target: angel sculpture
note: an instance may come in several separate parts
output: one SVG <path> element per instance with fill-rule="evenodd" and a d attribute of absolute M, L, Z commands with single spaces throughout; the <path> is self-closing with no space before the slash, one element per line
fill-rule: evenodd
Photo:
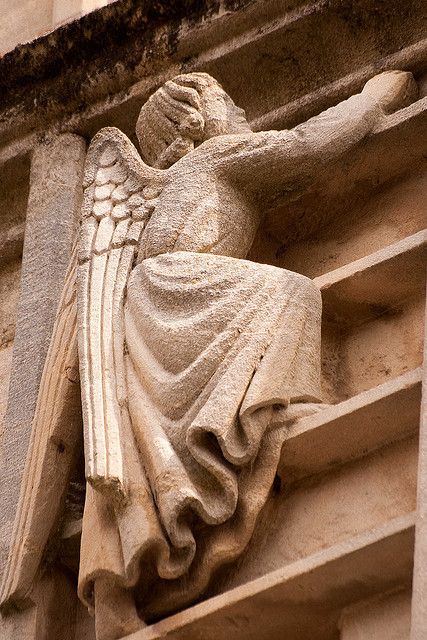
<path fill-rule="evenodd" d="M 87 490 L 82 532 L 79 583 L 79 596 L 95 613 L 98 640 L 116 639 L 201 597 L 216 569 L 238 557 L 247 545 L 274 479 L 287 421 L 319 409 L 321 296 L 313 282 L 300 274 L 246 260 L 267 201 L 275 194 L 310 184 L 320 169 L 359 142 L 390 112 L 408 103 L 416 89 L 411 73 L 388 72 L 369 80 L 362 92 L 291 130 L 252 133 L 243 113 L 213 78 L 203 72 L 180 75 L 157 90 L 143 106 L 136 127 L 143 160 L 125 134 L 114 128 L 102 129 L 93 139 L 87 154 L 78 260 L 77 293 L 80 379 L 82 397 Z"/>

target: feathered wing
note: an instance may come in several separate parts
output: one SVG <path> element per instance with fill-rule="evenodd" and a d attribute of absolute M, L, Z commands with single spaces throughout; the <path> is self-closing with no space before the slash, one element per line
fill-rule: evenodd
<path fill-rule="evenodd" d="M 134 262 L 141 234 L 154 206 L 152 196 L 161 189 L 164 172 L 145 165 L 129 139 L 116 128 L 104 128 L 96 135 L 89 148 L 86 162 L 79 252 L 78 285 L 79 351 L 85 447 L 86 477 L 99 490 L 123 501 L 126 493 L 121 440 L 122 413 L 127 411 L 124 366 L 123 303 L 127 279 Z"/>
<path fill-rule="evenodd" d="M 120 418 L 125 402 L 123 368 L 122 301 L 127 277 L 135 256 L 138 240 L 154 204 L 143 192 L 146 187 L 151 188 L 151 197 L 160 184 L 165 173 L 145 166 L 129 139 L 116 129 L 103 129 L 94 139 L 88 150 L 85 174 L 85 197 L 83 206 L 80 242 L 73 250 L 41 379 L 19 500 L 11 538 L 10 549 L 0 589 L 0 607 L 24 602 L 28 596 L 48 539 L 60 515 L 62 500 L 80 444 L 80 399 L 78 380 L 77 334 L 80 323 L 79 348 L 88 480 L 121 493 L 124 489 L 120 442 Z M 76 305 L 76 271 L 78 282 L 78 300 Z"/>

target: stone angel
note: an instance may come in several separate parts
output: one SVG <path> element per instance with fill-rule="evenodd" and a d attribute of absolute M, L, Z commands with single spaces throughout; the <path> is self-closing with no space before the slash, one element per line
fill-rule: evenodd
<path fill-rule="evenodd" d="M 183 74 L 163 84 L 142 107 L 136 127 L 142 158 L 126 136 L 114 128 L 104 128 L 92 139 L 87 156 L 77 265 L 71 264 L 69 291 L 77 271 L 77 315 L 69 316 L 76 303 L 72 294 L 62 309 L 67 309 L 67 330 L 59 312 L 45 371 L 52 385 L 56 351 L 66 342 L 72 366 L 77 366 L 77 351 L 68 346 L 77 333 L 87 486 L 80 554 L 79 596 L 95 612 L 97 640 L 117 639 L 200 598 L 218 568 L 237 559 L 249 542 L 259 513 L 268 498 L 289 421 L 319 409 L 321 295 L 314 283 L 303 275 L 246 259 L 269 199 L 289 188 L 304 189 L 324 166 L 361 141 L 390 112 L 407 104 L 414 97 L 415 83 L 410 73 L 388 72 L 371 79 L 360 93 L 291 130 L 252 133 L 243 113 L 213 78 L 204 73 Z M 32 445 L 14 534 L 15 546 L 3 581 L 3 602 L 20 594 L 37 567 L 25 560 L 34 519 L 45 517 L 45 540 L 53 523 L 42 488 L 43 463 L 35 463 Z M 32 436 L 40 456 L 51 416 L 45 405 L 53 400 L 42 383 Z M 61 398 L 61 382 L 56 382 L 55 397 Z"/>

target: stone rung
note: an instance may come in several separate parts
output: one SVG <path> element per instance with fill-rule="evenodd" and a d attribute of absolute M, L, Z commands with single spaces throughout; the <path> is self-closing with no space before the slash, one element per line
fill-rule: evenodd
<path fill-rule="evenodd" d="M 426 278 L 427 246 L 427 230 L 422 230 L 376 252 L 316 278 L 314 280 L 322 291 L 323 311 L 326 318 L 352 324 L 360 323 L 399 308 L 406 299 L 418 294 L 424 295 Z"/>
<path fill-rule="evenodd" d="M 383 446 L 410 436 L 418 432 L 420 409 L 422 370 L 421 366 L 385 383 L 361 393 L 336 405 L 331 406 L 318 413 L 300 420 L 290 427 L 289 434 L 283 446 L 278 472 L 283 482 L 287 484 L 345 463 L 352 459 L 357 459 Z"/>
<path fill-rule="evenodd" d="M 264 576 L 185 610 L 126 637 L 126 640 L 190 639 L 219 640 L 279 640 L 324 640 L 336 638 L 342 608 L 351 603 L 394 588 L 411 585 L 412 572 L 415 513 L 407 513 L 363 534 L 346 540 Z"/>

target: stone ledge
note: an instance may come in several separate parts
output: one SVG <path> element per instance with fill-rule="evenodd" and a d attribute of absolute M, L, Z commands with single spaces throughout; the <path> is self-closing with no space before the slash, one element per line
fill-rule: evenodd
<path fill-rule="evenodd" d="M 327 108 L 332 104 L 337 104 L 344 99 L 360 90 L 368 79 L 384 70 L 391 69 L 402 69 L 411 68 L 424 70 L 424 63 L 427 53 L 427 38 L 381 59 L 380 63 L 369 64 L 353 73 L 344 76 L 330 83 L 324 85 L 311 93 L 270 111 L 252 120 L 251 125 L 254 131 L 291 127 L 309 118 Z"/>
<path fill-rule="evenodd" d="M 188 28 L 203 22 L 209 25 L 219 12 L 220 4 L 217 0 L 158 0 L 122 0 L 103 7 L 62 26 L 43 37 L 17 47 L 0 58 L 0 85 L 4 98 L 0 112 L 0 131 L 6 141 L 38 128 L 44 129 L 57 120 L 76 111 L 81 113 L 98 101 L 102 101 L 105 109 L 111 102 L 111 95 L 120 94 L 121 100 L 133 84 L 148 75 L 154 79 L 164 67 L 171 68 L 176 54 L 180 31 L 185 24 Z M 239 15 L 252 0 L 225 0 L 222 5 L 230 29 L 230 17 L 240 19 Z M 108 49 L 108 62 L 104 56 Z"/>
<path fill-rule="evenodd" d="M 415 513 L 408 513 L 368 532 L 345 541 L 227 592 L 201 603 L 128 636 L 124 640 L 146 640 L 202 638 L 206 640 L 246 640 L 251 637 L 260 640 L 270 640 L 274 638 L 322 640 L 336 637 L 341 609 L 351 603 L 400 586 L 410 586 L 412 576 Z"/>
<path fill-rule="evenodd" d="M 59 29 L 44 38 L 18 48 L 4 57 L 0 64 L 4 92 L 8 99 L 0 119 L 4 142 L 17 144 L 16 138 L 35 130 L 39 132 L 54 127 L 88 136 L 107 122 L 120 127 L 129 135 L 140 106 L 159 83 L 182 71 L 202 70 L 210 72 L 221 81 L 236 101 L 246 108 L 256 128 L 271 128 L 272 122 L 263 122 L 266 105 L 278 127 L 292 126 L 359 90 L 369 75 L 398 66 L 422 75 L 426 71 L 425 43 L 420 25 L 423 5 L 420 0 L 410 0 L 410 6 L 404 6 L 396 0 L 383 7 L 379 26 L 379 13 L 366 3 L 357 6 L 350 0 L 315 1 L 289 0 L 280 4 L 273 0 L 191 0 L 172 3 L 161 0 L 139 3 L 136 7 L 128 0 L 109 5 Z M 107 46 L 110 53 L 108 68 L 103 53 Z M 128 116 L 129 125 L 123 124 L 123 112 Z M 239 67 L 233 74 L 229 73 L 230 65 Z M 333 25 L 333 32 L 328 35 L 329 22 Z M 387 27 L 387 40 L 382 34 Z M 319 37 L 313 38 L 315 28 Z"/>
<path fill-rule="evenodd" d="M 360 323 L 397 309 L 406 299 L 418 294 L 424 295 L 426 280 L 425 266 L 427 262 L 427 230 L 423 230 L 376 252 L 314 279 L 322 292 L 323 311 L 326 318 L 353 325 Z"/>
<path fill-rule="evenodd" d="M 289 433 L 282 450 L 278 473 L 285 483 L 290 484 L 305 477 L 325 471 L 354 459 L 362 457 L 383 446 L 410 436 L 418 432 L 419 424 L 421 393 L 422 367 L 420 367 L 401 376 L 326 409 L 319 413 L 300 420 L 290 427 Z"/>

